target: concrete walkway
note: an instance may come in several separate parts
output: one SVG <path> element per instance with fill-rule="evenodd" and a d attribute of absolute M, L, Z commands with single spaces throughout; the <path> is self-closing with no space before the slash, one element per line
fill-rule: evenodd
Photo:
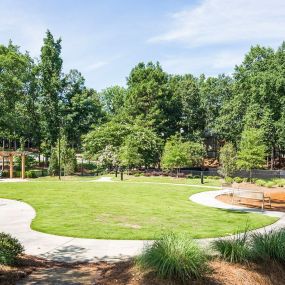
<path fill-rule="evenodd" d="M 272 230 L 276 230 L 281 228 L 285 228 L 285 213 L 276 211 L 262 211 L 259 209 L 253 208 L 249 208 L 242 206 L 227 204 L 220 201 L 216 199 L 217 196 L 230 193 L 232 189 L 227 189 L 223 190 L 211 191 L 201 192 L 193 195 L 189 197 L 191 201 L 202 205 L 222 209 L 232 211 L 246 212 L 251 213 L 255 213 L 279 218 L 276 222 L 272 224 L 262 228 L 251 231 L 252 232 L 267 232 Z M 204 242 L 208 242 L 215 239 L 204 239 Z"/>

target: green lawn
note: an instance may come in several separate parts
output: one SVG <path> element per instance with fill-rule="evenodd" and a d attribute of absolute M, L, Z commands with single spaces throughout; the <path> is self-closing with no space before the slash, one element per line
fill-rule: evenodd
<path fill-rule="evenodd" d="M 116 182 L 112 183 L 80 181 L 40 181 L 34 180 L 33 182 L 19 183 L 0 183 L 0 197 L 25 201 L 36 209 L 37 215 L 32 224 L 32 228 L 39 231 L 60 235 L 77 237 L 92 238 L 125 239 L 157 239 L 163 231 L 186 232 L 194 238 L 213 237 L 235 233 L 238 229 L 243 230 L 247 224 L 252 228 L 260 227 L 275 222 L 275 218 L 256 214 L 236 213 L 201 206 L 188 200 L 190 195 L 204 190 L 202 188 L 183 186 L 135 183 L 129 182 Z"/>

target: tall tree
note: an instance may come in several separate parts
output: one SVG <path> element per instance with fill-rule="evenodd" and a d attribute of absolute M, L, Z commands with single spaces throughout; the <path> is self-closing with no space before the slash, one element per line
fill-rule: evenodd
<path fill-rule="evenodd" d="M 263 141 L 263 135 L 262 130 L 253 128 L 249 128 L 244 130 L 242 134 L 238 152 L 237 157 L 238 157 L 237 161 L 237 165 L 240 169 L 244 169 L 250 171 L 250 180 L 252 176 L 252 170 L 255 168 L 261 168 L 264 166 L 266 154 L 266 146 Z"/>
<path fill-rule="evenodd" d="M 40 57 L 41 61 L 39 66 L 40 70 L 41 103 L 41 110 L 42 136 L 43 140 L 49 149 L 56 144 L 59 134 L 59 129 L 61 124 L 60 119 L 61 115 L 60 110 L 60 102 L 62 90 L 62 70 L 61 47 L 61 39 L 55 40 L 53 36 L 50 31 L 47 31 L 44 39 L 44 43 L 41 49 L 41 53 Z"/>

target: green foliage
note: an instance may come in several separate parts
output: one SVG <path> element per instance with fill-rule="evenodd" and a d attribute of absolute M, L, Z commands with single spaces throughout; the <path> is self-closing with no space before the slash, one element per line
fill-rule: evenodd
<path fill-rule="evenodd" d="M 160 240 L 156 240 L 153 244 L 144 249 L 143 253 L 138 257 L 137 262 L 141 267 L 148 270 L 152 270 L 160 277 L 172 280 L 176 280 L 185 284 L 189 282 L 193 279 L 200 279 L 208 271 L 207 258 L 204 252 L 198 247 L 194 241 L 185 235 L 176 235 L 171 233 L 163 236 Z"/>
<path fill-rule="evenodd" d="M 112 168 L 118 166 L 119 163 L 118 158 L 118 150 L 111 145 L 107 145 L 103 150 L 99 151 L 96 157 L 96 163 L 98 166 L 111 169 Z"/>
<path fill-rule="evenodd" d="M 268 182 L 264 185 L 269 188 L 271 188 L 275 186 L 276 185 L 275 182 L 271 181 Z"/>
<path fill-rule="evenodd" d="M 60 166 L 62 170 L 63 168 L 64 174 L 65 175 L 70 175 L 74 173 L 76 171 L 77 165 L 76 155 L 74 149 L 68 147 L 67 141 L 65 136 L 63 136 L 60 141 L 60 148 L 59 145 L 59 141 L 56 146 L 56 147 L 52 149 L 51 157 L 50 159 L 48 172 L 50 176 L 53 176 L 58 175 L 59 171 L 59 148 L 60 150 Z"/>
<path fill-rule="evenodd" d="M 56 149 L 54 147 L 52 150 L 50 159 L 49 164 L 48 172 L 50 176 L 54 176 L 58 174 L 59 170 L 58 155 L 58 153 Z"/>
<path fill-rule="evenodd" d="M 120 166 L 130 168 L 142 165 L 143 161 L 141 154 L 139 152 L 138 147 L 134 142 L 134 141 L 129 138 L 127 138 L 124 143 L 120 148 L 119 152 L 119 156 Z"/>
<path fill-rule="evenodd" d="M 178 169 L 189 164 L 189 143 L 185 142 L 182 141 L 181 137 L 180 137 L 176 135 L 176 136 L 171 137 L 166 143 L 164 149 L 162 159 L 162 167 L 165 169 Z"/>
<path fill-rule="evenodd" d="M 37 176 L 35 172 L 30 170 L 28 172 L 27 170 L 25 174 L 27 178 L 37 178 Z"/>
<path fill-rule="evenodd" d="M 239 233 L 236 235 L 230 238 L 219 239 L 212 242 L 212 249 L 220 254 L 223 259 L 229 262 L 236 263 L 243 263 L 248 262 L 251 258 L 251 252 L 250 247 L 248 243 L 248 234 L 246 230 L 244 234 Z"/>
<path fill-rule="evenodd" d="M 0 232 L 0 264 L 9 265 L 13 265 L 16 261 L 18 256 L 24 252 L 24 248 L 23 247 L 17 239 L 12 237 L 10 234 L 7 234 L 2 232 L 1 234 Z"/>
<path fill-rule="evenodd" d="M 58 138 L 59 133 L 60 111 L 60 94 L 62 90 L 62 80 L 61 76 L 62 70 L 61 47 L 61 39 L 55 40 L 53 36 L 50 31 L 47 31 L 46 36 L 44 39 L 44 44 L 41 49 L 41 61 L 39 67 L 40 73 L 41 103 L 41 107 L 40 111 L 41 117 L 41 128 L 43 140 L 48 143 L 50 147 L 54 146 Z"/>
<path fill-rule="evenodd" d="M 262 140 L 262 132 L 259 130 L 252 128 L 243 131 L 241 141 L 239 147 L 237 164 L 240 169 L 244 169 L 250 171 L 255 168 L 262 168 L 265 162 L 266 151 L 265 153 L 266 147 Z"/>
<path fill-rule="evenodd" d="M 265 186 L 266 182 L 263 180 L 259 179 L 255 181 L 255 184 L 258 186 Z"/>
<path fill-rule="evenodd" d="M 233 144 L 231 143 L 227 143 L 221 148 L 219 157 L 220 159 L 220 164 L 219 173 L 224 177 L 228 177 L 233 175 L 237 169 L 237 157 L 236 150 Z"/>
<path fill-rule="evenodd" d="M 234 182 L 238 183 L 242 183 L 243 182 L 243 178 L 239 177 L 235 177 L 233 178 Z"/>
<path fill-rule="evenodd" d="M 252 255 L 255 260 L 259 261 L 261 260 L 265 262 L 272 261 L 276 261 L 284 264 L 285 260 L 285 229 L 283 228 L 278 230 L 262 233 L 254 233 L 251 238 Z"/>
<path fill-rule="evenodd" d="M 234 181 L 235 180 L 231 177 L 225 177 L 225 182 L 228 183 L 233 183 Z"/>
<path fill-rule="evenodd" d="M 113 86 L 103 90 L 100 94 L 100 99 L 103 105 L 104 110 L 108 115 L 112 116 L 117 114 L 123 109 L 126 97 L 126 89 L 122 87 L 118 86 Z"/>
<path fill-rule="evenodd" d="M 37 163 L 36 158 L 35 160 L 34 156 L 29 155 L 25 157 L 25 165 L 26 169 L 30 169 L 34 167 Z M 14 159 L 15 166 L 19 169 L 21 168 L 22 159 L 21 156 L 16 156 Z"/>

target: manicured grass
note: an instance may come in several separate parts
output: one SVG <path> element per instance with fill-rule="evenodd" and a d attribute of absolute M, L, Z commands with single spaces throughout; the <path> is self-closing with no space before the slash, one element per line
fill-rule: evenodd
<path fill-rule="evenodd" d="M 251 228 L 261 227 L 277 220 L 274 218 L 256 214 L 237 213 L 201 206 L 188 200 L 189 196 L 205 189 L 186 186 L 151 184 L 124 182 L 107 183 L 103 182 L 73 181 L 42 181 L 33 180 L 33 182 L 19 183 L 0 183 L 0 197 L 25 201 L 36 209 L 37 215 L 32 224 L 32 228 L 39 231 L 60 235 L 77 237 L 115 239 L 152 239 L 159 238 L 163 232 L 171 231 L 175 233 L 185 233 L 194 238 L 215 237 L 234 233 L 238 229 L 243 229 L 246 223 Z"/>

